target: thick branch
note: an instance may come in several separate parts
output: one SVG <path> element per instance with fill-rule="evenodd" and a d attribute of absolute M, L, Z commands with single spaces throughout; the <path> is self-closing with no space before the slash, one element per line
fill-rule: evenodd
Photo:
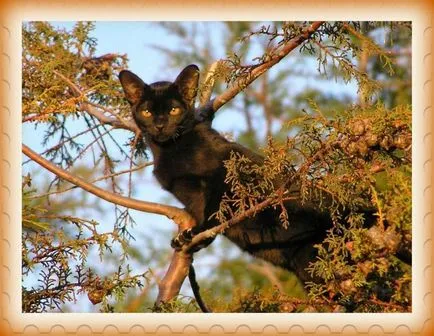
<path fill-rule="evenodd" d="M 22 152 L 31 159 L 46 169 L 63 179 L 109 202 L 137 210 L 150 213 L 164 215 L 173 220 L 183 229 L 186 225 L 189 226 L 188 222 L 194 221 L 188 213 L 182 209 L 175 207 L 152 202 L 142 201 L 121 196 L 107 191 L 94 185 L 89 183 L 82 179 L 71 174 L 55 165 L 42 157 L 23 144 L 22 148 Z"/>
<path fill-rule="evenodd" d="M 233 86 L 209 102 L 199 108 L 199 115 L 211 115 L 214 113 L 225 104 L 232 99 L 247 86 L 251 84 L 256 79 L 273 66 L 281 61 L 288 54 L 311 36 L 321 25 L 325 21 L 317 21 L 312 23 L 309 27 L 305 28 L 299 36 L 293 38 L 275 50 L 269 61 L 265 62 L 253 69 L 247 78 L 241 78 L 236 81 Z"/>
<path fill-rule="evenodd" d="M 214 85 L 215 81 L 215 77 L 218 66 L 221 61 L 219 60 L 220 61 L 215 61 L 210 67 L 207 73 L 205 80 L 203 81 L 202 88 L 202 93 L 201 91 L 199 102 L 201 106 L 204 105 L 210 100 L 212 92 L 212 89 Z"/>
<path fill-rule="evenodd" d="M 170 265 L 163 278 L 159 284 L 159 291 L 158 296 L 156 302 L 157 305 L 169 301 L 178 295 L 181 287 L 184 281 L 188 274 L 188 272 L 193 261 L 192 254 L 190 253 L 185 253 L 181 251 L 175 251 L 172 256 Z"/>

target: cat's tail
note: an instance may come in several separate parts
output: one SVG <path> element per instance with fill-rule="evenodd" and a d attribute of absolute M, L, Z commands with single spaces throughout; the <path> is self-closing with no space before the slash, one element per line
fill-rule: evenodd
<path fill-rule="evenodd" d="M 207 313 L 212 313 L 212 310 L 209 309 L 204 302 L 200 294 L 200 289 L 196 279 L 196 276 L 194 268 L 193 263 L 191 263 L 189 269 L 189 279 L 192 290 L 195 298 L 202 312 Z"/>

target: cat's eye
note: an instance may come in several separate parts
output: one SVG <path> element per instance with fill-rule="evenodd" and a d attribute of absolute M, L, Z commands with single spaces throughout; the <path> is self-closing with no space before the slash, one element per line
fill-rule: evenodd
<path fill-rule="evenodd" d="M 140 112 L 143 117 L 147 118 L 151 116 L 153 114 L 147 110 L 143 110 Z"/>
<path fill-rule="evenodd" d="M 175 116 L 180 114 L 181 113 L 181 109 L 178 107 L 173 107 L 170 111 L 170 115 Z"/>

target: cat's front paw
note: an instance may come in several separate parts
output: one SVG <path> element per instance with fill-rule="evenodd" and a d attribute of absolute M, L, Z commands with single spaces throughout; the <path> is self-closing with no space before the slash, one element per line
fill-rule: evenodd
<path fill-rule="evenodd" d="M 171 240 L 171 247 L 175 249 L 176 250 L 181 250 L 183 246 L 192 241 L 192 239 L 194 235 L 193 229 L 189 228 L 179 233 L 176 237 Z"/>

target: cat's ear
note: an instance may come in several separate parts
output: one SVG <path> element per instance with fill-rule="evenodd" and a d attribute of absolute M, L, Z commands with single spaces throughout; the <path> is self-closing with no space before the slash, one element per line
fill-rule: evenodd
<path fill-rule="evenodd" d="M 199 69 L 196 65 L 192 64 L 184 68 L 181 72 L 176 79 L 174 83 L 176 85 L 184 100 L 189 107 L 193 107 L 195 98 L 197 94 L 198 89 L 199 77 Z"/>
<path fill-rule="evenodd" d="M 148 85 L 143 82 L 138 76 L 131 72 L 127 70 L 122 70 L 119 74 L 119 79 L 125 93 L 126 98 L 131 105 L 138 103 L 143 96 L 145 92 L 148 88 Z"/>

